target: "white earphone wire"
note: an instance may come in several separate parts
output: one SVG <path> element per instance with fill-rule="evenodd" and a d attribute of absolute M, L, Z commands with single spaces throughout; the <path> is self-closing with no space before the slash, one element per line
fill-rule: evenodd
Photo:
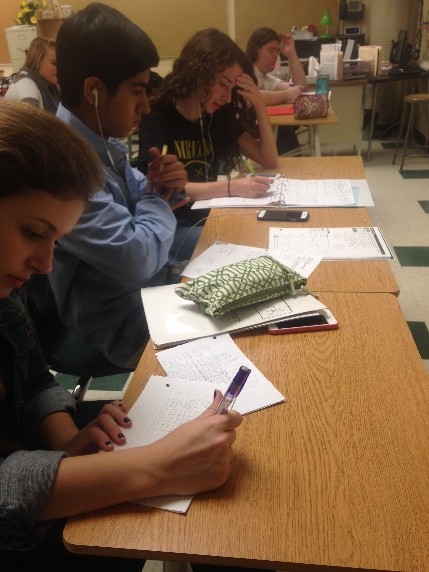
<path fill-rule="evenodd" d="M 107 155 L 112 168 L 121 179 L 122 178 L 116 167 L 114 160 L 108 147 L 104 136 L 98 111 L 98 90 L 94 89 L 92 92 L 94 96 L 95 100 L 95 111 L 98 125 L 101 138 Z"/>

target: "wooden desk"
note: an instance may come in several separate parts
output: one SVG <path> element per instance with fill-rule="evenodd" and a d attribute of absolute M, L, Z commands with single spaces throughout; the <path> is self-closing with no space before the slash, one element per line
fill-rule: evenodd
<path fill-rule="evenodd" d="M 398 295 L 399 287 L 394 277 L 388 261 L 324 261 L 317 267 L 308 280 L 308 288 L 313 291 L 364 292 L 387 292 Z M 256 218 L 256 209 L 212 209 L 210 217 L 206 223 L 195 251 L 196 256 L 217 240 L 237 244 L 242 244 L 267 248 L 269 239 L 269 226 L 302 227 L 302 223 L 259 222 Z M 362 157 L 352 157 L 332 157 L 280 158 L 278 170 L 291 178 L 315 179 L 320 178 L 343 178 L 346 174 L 347 178 L 365 179 Z M 310 208 L 310 219 L 306 226 L 317 227 L 373 226 L 365 208 Z"/>
<path fill-rule="evenodd" d="M 330 105 L 329 108 L 327 117 L 315 119 L 307 119 L 301 120 L 295 119 L 294 115 L 270 115 L 269 118 L 270 123 L 273 127 L 274 135 L 277 139 L 278 126 L 304 126 L 309 128 L 309 140 L 308 144 L 314 156 L 321 156 L 321 152 L 319 131 L 319 127 L 334 124 L 338 122 L 338 119 L 334 111 Z M 302 145 L 299 149 L 302 150 Z"/>
<path fill-rule="evenodd" d="M 130 504 L 71 519 L 64 530 L 65 545 L 74 552 L 271 568 L 296 572 L 322 570 L 385 570 L 411 572 L 427 571 L 429 554 L 429 380 L 395 297 L 388 294 L 323 293 L 323 300 L 339 320 L 340 329 L 336 331 L 280 336 L 253 332 L 234 339 L 255 364 L 286 396 L 287 403 L 246 416 L 235 443 L 232 475 L 226 485 L 216 491 L 199 495 L 194 499 L 186 516 Z M 134 401 L 149 375 L 161 371 L 149 345 L 126 393 L 127 405 Z"/>

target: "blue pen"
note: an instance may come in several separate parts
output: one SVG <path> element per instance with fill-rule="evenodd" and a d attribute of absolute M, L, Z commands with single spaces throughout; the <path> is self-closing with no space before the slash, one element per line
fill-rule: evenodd
<path fill-rule="evenodd" d="M 246 366 L 241 366 L 227 390 L 223 398 L 219 404 L 216 410 L 215 414 L 223 414 L 227 413 L 230 408 L 232 408 L 237 397 L 243 388 L 252 370 Z"/>

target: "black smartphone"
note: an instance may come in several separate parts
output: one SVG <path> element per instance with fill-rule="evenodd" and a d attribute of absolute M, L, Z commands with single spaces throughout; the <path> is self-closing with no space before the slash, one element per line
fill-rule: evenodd
<path fill-rule="evenodd" d="M 262 221 L 272 221 L 295 222 L 304 222 L 308 221 L 309 217 L 309 212 L 305 210 L 283 210 L 273 209 L 267 210 L 266 209 L 259 211 L 257 216 L 257 220 Z"/>

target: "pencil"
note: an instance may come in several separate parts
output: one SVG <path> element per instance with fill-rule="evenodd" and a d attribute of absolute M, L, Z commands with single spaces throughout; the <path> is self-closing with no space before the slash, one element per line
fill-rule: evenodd
<path fill-rule="evenodd" d="M 165 143 L 162 148 L 161 155 L 161 156 L 165 156 L 166 155 L 168 150 L 168 147 Z M 158 172 L 160 175 L 163 171 L 164 165 L 165 164 L 161 163 L 159 169 L 158 168 Z"/>

